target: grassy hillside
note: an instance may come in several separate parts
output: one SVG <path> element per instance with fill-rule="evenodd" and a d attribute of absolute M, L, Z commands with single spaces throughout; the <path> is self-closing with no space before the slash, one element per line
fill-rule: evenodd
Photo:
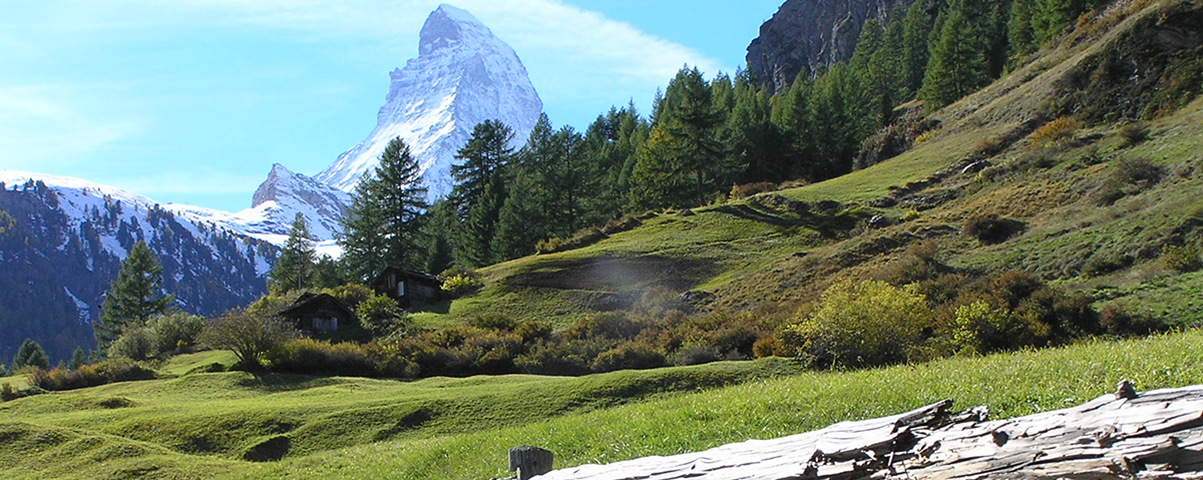
<path fill-rule="evenodd" d="M 1191 331 L 1132 341 L 1092 341 L 1065 348 L 983 357 L 956 358 L 932 363 L 852 372 L 801 372 L 791 362 L 778 359 L 615 373 L 576 378 L 519 376 L 429 379 L 413 382 L 232 373 L 193 374 L 171 379 L 126 383 L 31 397 L 0 404 L 0 477 L 17 479 L 238 478 L 445 478 L 478 480 L 503 475 L 506 449 L 521 444 L 537 444 L 555 451 L 559 467 L 692 451 L 750 438 L 771 438 L 819 428 L 837 421 L 878 417 L 952 397 L 961 408 L 988 404 L 994 416 L 1007 417 L 1070 406 L 1110 391 L 1120 378 L 1133 379 L 1142 390 L 1203 383 L 1203 333 Z M 208 364 L 212 354 L 176 360 L 179 368 Z"/>
<path fill-rule="evenodd" d="M 1094 104 L 1124 104 L 1126 108 L 1181 105 L 1180 98 L 1194 98 L 1198 91 L 1175 92 L 1174 101 L 1159 99 L 1178 88 L 1173 77 L 1145 79 L 1131 85 L 1106 83 L 1108 62 L 1167 57 L 1147 71 L 1196 68 L 1187 63 L 1198 46 L 1159 56 L 1133 49 L 1158 49 L 1157 36 L 1176 27 L 1173 13 L 1196 8 L 1181 2 L 1144 2 L 1101 18 L 1054 49 L 1045 49 L 1022 67 L 982 90 L 930 116 L 940 125 L 906 154 L 832 180 L 685 212 L 661 212 L 638 227 L 577 250 L 524 258 L 481 269 L 487 287 L 478 295 L 454 301 L 447 308 L 417 316 L 422 325 L 454 324 L 479 313 L 499 312 L 521 320 L 550 321 L 561 328 L 597 311 L 625 308 L 654 286 L 680 292 L 698 290 L 718 294 L 711 306 L 738 308 L 809 301 L 835 280 L 879 277 L 910 246 L 925 240 L 935 241 L 944 264 L 974 274 L 996 274 L 1015 269 L 1030 271 L 1065 288 L 1093 294 L 1100 304 L 1119 303 L 1134 311 L 1160 316 L 1169 323 L 1196 324 L 1203 320 L 1194 305 L 1203 277 L 1165 269 L 1159 258 L 1164 246 L 1198 242 L 1203 211 L 1193 193 L 1203 188 L 1198 172 L 1203 156 L 1203 100 L 1170 112 L 1154 111 L 1151 122 L 1127 125 L 1138 118 L 1118 106 L 1106 111 Z M 986 246 L 960 233 L 967 220 L 990 215 L 1012 219 L 1025 226 L 1022 234 L 1002 244 Z M 1062 114 L 1082 118 L 1050 140 L 1045 126 Z M 1155 179 L 1131 178 L 1133 165 L 1155 167 Z M 869 218 L 882 216 L 890 226 L 868 228 Z M 963 168 L 981 161 L 990 162 L 985 170 Z M 1131 140 L 1132 130 L 1144 130 L 1146 139 Z M 1107 91 L 1105 101 L 1093 98 Z"/>

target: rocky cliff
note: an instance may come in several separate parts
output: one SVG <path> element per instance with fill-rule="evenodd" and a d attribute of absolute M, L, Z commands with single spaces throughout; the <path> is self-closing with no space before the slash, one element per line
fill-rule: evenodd
<path fill-rule="evenodd" d="M 897 3 L 910 4 L 912 0 L 787 0 L 775 15 L 761 26 L 759 36 L 749 45 L 746 59 L 751 74 L 773 93 L 789 85 L 802 70 L 813 71 L 816 67 L 850 59 L 862 27 L 868 19 L 877 19 L 884 24 L 890 9 Z"/>

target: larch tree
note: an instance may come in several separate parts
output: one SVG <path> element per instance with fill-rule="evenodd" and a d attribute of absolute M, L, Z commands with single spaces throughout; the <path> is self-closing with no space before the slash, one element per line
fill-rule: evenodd
<path fill-rule="evenodd" d="M 295 217 L 287 240 L 277 260 L 268 275 L 268 290 L 273 294 L 282 294 L 294 290 L 302 290 L 311 286 L 315 270 L 316 255 L 313 245 L 313 239 L 304 216 L 298 212 Z"/>
<path fill-rule="evenodd" d="M 98 351 L 102 352 L 128 328 L 143 325 L 152 316 L 163 313 L 173 306 L 175 299 L 174 295 L 164 293 L 162 285 L 162 267 L 145 242 L 139 241 L 131 248 L 127 257 L 123 262 L 117 278 L 111 284 L 102 304 L 100 317 L 93 325 Z"/>
<path fill-rule="evenodd" d="M 455 157 L 462 162 L 451 166 L 451 173 L 456 182 L 449 198 L 455 206 L 457 216 L 463 224 L 458 240 L 459 260 L 471 266 L 480 266 L 495 262 L 498 258 L 493 249 L 498 220 L 507 195 L 505 170 L 512 159 L 513 152 L 509 145 L 514 135 L 512 129 L 498 120 L 487 120 L 474 127 L 472 137 Z"/>
<path fill-rule="evenodd" d="M 421 184 L 419 165 L 402 139 L 398 137 L 390 140 L 381 156 L 379 165 L 357 185 L 347 214 L 342 221 L 343 230 L 340 242 L 344 250 L 344 262 L 353 275 L 363 278 L 370 278 L 389 266 L 408 268 L 422 268 L 423 252 L 420 235 L 423 215 L 428 206 L 425 201 L 427 190 Z"/>

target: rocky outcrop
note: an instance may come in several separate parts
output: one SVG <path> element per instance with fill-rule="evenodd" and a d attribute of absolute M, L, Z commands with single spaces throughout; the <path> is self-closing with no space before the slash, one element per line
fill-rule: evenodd
<path fill-rule="evenodd" d="M 787 87 L 801 71 L 813 71 L 817 66 L 850 60 L 862 27 L 868 19 L 877 19 L 884 24 L 890 9 L 897 3 L 910 4 L 911 0 L 787 0 L 775 15 L 761 26 L 759 36 L 748 46 L 747 63 L 751 74 L 773 93 Z"/>

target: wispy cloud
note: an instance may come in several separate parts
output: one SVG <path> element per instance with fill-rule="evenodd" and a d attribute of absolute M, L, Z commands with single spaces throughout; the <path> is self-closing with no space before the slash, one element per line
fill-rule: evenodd
<path fill-rule="evenodd" d="M 57 98 L 63 93 L 58 90 L 48 87 L 9 87 L 0 89 L 0 154 L 5 168 L 45 170 L 47 163 L 65 167 L 77 162 L 81 154 L 95 151 L 141 130 L 141 122 L 130 120 L 103 120 L 91 117 L 68 106 L 67 102 Z"/>
<path fill-rule="evenodd" d="M 555 0 L 457 0 L 452 3 L 473 13 L 516 50 L 526 65 L 536 87 L 550 107 L 557 102 L 598 101 L 623 104 L 630 96 L 650 98 L 657 87 L 663 86 L 682 65 L 689 64 L 711 74 L 728 66 L 695 50 L 642 31 L 632 25 Z M 150 5 L 165 12 L 192 11 L 208 21 L 229 24 L 245 24 L 290 30 L 313 36 L 314 40 L 336 37 L 368 38 L 390 47 L 398 57 L 397 63 L 416 55 L 417 34 L 426 16 L 443 2 L 432 0 L 121 0 L 130 4 Z"/>

